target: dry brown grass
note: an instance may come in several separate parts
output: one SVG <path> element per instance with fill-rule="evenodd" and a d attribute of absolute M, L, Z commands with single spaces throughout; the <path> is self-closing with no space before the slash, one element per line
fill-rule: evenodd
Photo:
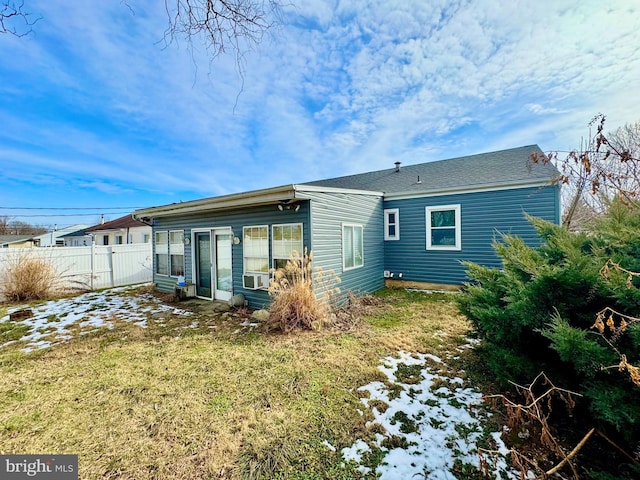
<path fill-rule="evenodd" d="M 194 317 L 176 318 L 172 330 L 149 323 L 148 329 L 120 323 L 115 330 L 79 338 L 44 352 L 29 355 L 0 353 L 0 453 L 54 452 L 79 454 L 81 479 L 206 479 L 275 478 L 286 479 L 358 478 L 358 472 L 341 466 L 342 458 L 321 443 L 326 440 L 339 449 L 373 433 L 367 428 L 368 414 L 361 416 L 358 386 L 385 378 L 377 367 L 383 356 L 396 354 L 398 348 L 439 353 L 456 345 L 442 340 L 463 338 L 469 325 L 459 317 L 453 304 L 423 295 L 386 291 L 381 304 L 368 309 L 367 318 L 349 332 L 331 330 L 263 334 L 253 331 L 235 335 L 205 328 L 195 331 L 182 329 L 177 322 L 192 323 Z"/>
<path fill-rule="evenodd" d="M 21 253 L 8 257 L 0 285 L 0 297 L 4 297 L 6 300 L 18 302 L 34 300 L 40 300 L 48 298 L 56 289 L 59 284 L 59 276 L 50 261 L 22 252 Z"/>

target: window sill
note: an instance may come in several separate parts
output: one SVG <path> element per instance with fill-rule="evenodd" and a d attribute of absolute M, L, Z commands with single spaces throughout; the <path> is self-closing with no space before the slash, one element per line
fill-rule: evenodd
<path fill-rule="evenodd" d="M 356 270 L 364 267 L 364 265 L 359 265 L 361 266 L 347 267 L 343 267 L 343 272 L 347 271 Z"/>
<path fill-rule="evenodd" d="M 462 249 L 461 247 L 453 246 L 431 246 L 426 248 L 427 251 L 461 251 Z"/>

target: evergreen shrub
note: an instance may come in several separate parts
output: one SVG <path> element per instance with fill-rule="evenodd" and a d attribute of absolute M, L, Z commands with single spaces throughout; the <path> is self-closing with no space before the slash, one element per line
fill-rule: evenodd
<path fill-rule="evenodd" d="M 613 202 L 608 215 L 600 219 L 589 233 L 572 233 L 564 228 L 537 218 L 529 218 L 541 238 L 541 246 L 529 247 L 519 238 L 504 234 L 493 245 L 503 264 L 502 270 L 469 263 L 465 263 L 470 280 L 458 300 L 459 308 L 470 320 L 484 341 L 480 351 L 496 378 L 505 384 L 510 380 L 523 384 L 530 382 L 537 373 L 544 371 L 554 383 L 582 394 L 577 412 L 585 415 L 581 422 L 596 426 L 604 431 L 615 431 L 633 446 L 640 442 L 640 382 L 637 378 L 640 361 L 640 321 L 634 320 L 640 317 L 640 276 L 634 274 L 640 271 L 640 209 Z"/>

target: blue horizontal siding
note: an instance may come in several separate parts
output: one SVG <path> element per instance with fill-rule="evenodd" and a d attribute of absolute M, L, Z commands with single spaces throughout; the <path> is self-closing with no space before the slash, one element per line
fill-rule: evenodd
<path fill-rule="evenodd" d="M 382 197 L 349 193 L 337 193 L 305 192 L 304 196 L 311 199 L 311 207 L 310 216 L 312 223 L 311 237 L 314 256 L 314 265 L 322 268 L 325 272 L 332 271 L 341 279 L 339 286 L 342 292 L 366 293 L 376 291 L 384 286 L 384 254 Z M 358 268 L 343 270 L 342 223 L 363 225 L 363 249 L 364 265 Z"/>
<path fill-rule="evenodd" d="M 460 261 L 468 261 L 499 268 L 502 264 L 492 248 L 493 240 L 499 239 L 501 232 L 520 236 L 529 245 L 539 245 L 540 240 L 532 226 L 525 218 L 525 213 L 559 224 L 559 196 L 557 187 L 548 186 L 439 196 L 384 201 L 384 208 L 399 208 L 400 240 L 384 242 L 385 260 L 385 270 L 393 272 L 396 279 L 401 272 L 403 280 L 449 284 L 459 284 L 469 280 Z M 461 205 L 461 235 L 462 249 L 458 251 L 442 251 L 426 250 L 426 206 Z"/>
<path fill-rule="evenodd" d="M 309 228 L 309 202 L 303 201 L 298 212 L 291 210 L 279 211 L 275 205 L 262 206 L 171 217 L 159 217 L 154 219 L 153 226 L 153 231 L 170 230 L 183 230 L 186 237 L 191 237 L 191 229 L 205 229 L 231 227 L 234 235 L 242 238 L 243 226 L 269 225 L 269 253 L 271 261 L 271 226 L 275 224 L 303 223 L 303 245 L 309 247 L 310 243 Z M 243 288 L 243 246 L 242 242 L 238 245 L 232 245 L 232 260 L 233 294 L 244 294 L 250 308 L 257 309 L 266 307 L 271 299 L 265 290 L 247 290 Z M 185 245 L 185 280 L 195 283 L 192 269 L 193 241 L 189 245 Z M 171 277 L 159 276 L 154 273 L 154 281 L 159 291 L 172 292 L 177 279 Z"/>

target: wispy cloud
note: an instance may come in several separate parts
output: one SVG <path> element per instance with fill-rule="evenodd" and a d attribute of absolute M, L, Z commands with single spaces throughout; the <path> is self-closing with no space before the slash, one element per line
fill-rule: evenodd
<path fill-rule="evenodd" d="M 594 0 L 572 0 L 506 3 L 495 0 L 307 1 L 283 10 L 284 23 L 242 59 L 242 76 L 233 56 L 222 56 L 210 63 L 202 46 L 162 42 L 167 20 L 163 1 L 140 2 L 103 2 L 75 5 L 57 0 L 30 3 L 43 19 L 30 37 L 0 39 L 0 74 L 0 123 L 9 126 L 0 132 L 0 158 L 6 179 L 43 185 L 42 194 L 61 201 L 52 178 L 57 178 L 67 193 L 73 188 L 94 191 L 96 199 L 118 203 L 120 194 L 141 200 L 134 203 L 156 204 L 390 167 L 395 160 L 412 163 L 538 142 L 543 149 L 570 149 L 578 143 L 589 119 L 599 111 L 609 115 L 610 127 L 637 120 L 640 85 L 640 7 L 633 1 L 619 0 L 606 5 Z M 0 183 L 0 202 L 10 198 Z M 33 204 L 32 196 L 20 201 Z"/>

